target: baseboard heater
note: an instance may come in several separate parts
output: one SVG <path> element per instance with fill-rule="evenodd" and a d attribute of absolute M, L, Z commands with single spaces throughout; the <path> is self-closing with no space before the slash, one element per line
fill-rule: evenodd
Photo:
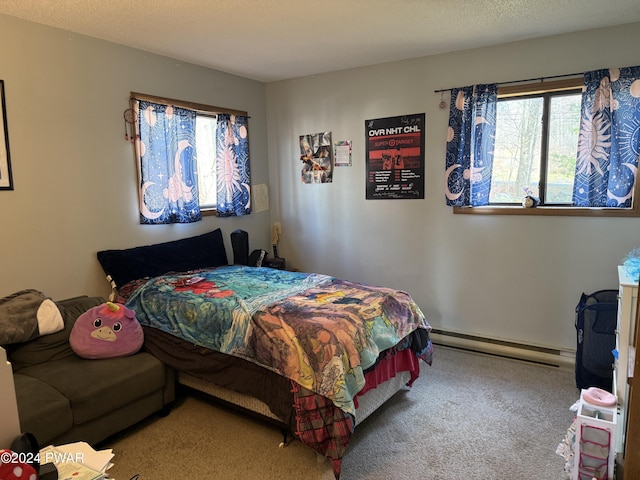
<path fill-rule="evenodd" d="M 434 328 L 430 334 L 433 344 L 458 348 L 477 352 L 490 354 L 557 367 L 568 368 L 574 368 L 575 360 L 575 351 L 550 348 L 477 336 L 442 330 Z"/>

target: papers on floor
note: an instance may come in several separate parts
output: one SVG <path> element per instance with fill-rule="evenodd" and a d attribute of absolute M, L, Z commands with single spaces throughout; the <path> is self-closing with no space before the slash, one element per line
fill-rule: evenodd
<path fill-rule="evenodd" d="M 96 451 L 90 445 L 85 442 L 78 442 L 69 444 L 53 446 L 51 445 L 40 450 L 40 464 L 54 463 L 58 471 L 58 478 L 61 480 L 99 480 L 107 478 L 106 472 L 112 465 L 111 460 L 114 456 L 111 449 Z"/>

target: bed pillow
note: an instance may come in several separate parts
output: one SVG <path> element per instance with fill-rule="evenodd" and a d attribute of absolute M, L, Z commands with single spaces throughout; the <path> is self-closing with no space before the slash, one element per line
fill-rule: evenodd
<path fill-rule="evenodd" d="M 104 271 L 112 279 L 117 289 L 130 281 L 148 277 L 154 277 L 170 272 L 179 272 L 228 265 L 227 257 L 221 230 L 219 228 L 211 232 L 197 236 L 156 244 L 119 250 L 106 250 L 97 252 L 97 258 Z"/>

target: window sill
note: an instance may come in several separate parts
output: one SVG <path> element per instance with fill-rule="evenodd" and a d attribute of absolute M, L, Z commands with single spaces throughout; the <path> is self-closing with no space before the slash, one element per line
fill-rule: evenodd
<path fill-rule="evenodd" d="M 206 209 L 201 209 L 201 214 L 203 217 L 206 216 L 214 216 L 217 214 L 217 210 L 214 208 L 208 208 Z"/>
<path fill-rule="evenodd" d="M 516 215 L 539 216 L 581 216 L 604 217 L 640 217 L 640 207 L 636 207 L 624 209 L 610 208 L 590 208 L 568 207 L 558 207 L 544 206 L 532 208 L 527 208 L 515 206 L 485 206 L 481 207 L 453 207 L 453 214 L 499 215 Z"/>

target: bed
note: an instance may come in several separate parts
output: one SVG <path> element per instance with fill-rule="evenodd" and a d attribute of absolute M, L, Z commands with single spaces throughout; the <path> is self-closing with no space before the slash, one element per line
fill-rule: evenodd
<path fill-rule="evenodd" d="M 177 370 L 180 383 L 273 421 L 292 433 L 304 444 L 330 459 L 336 480 L 340 477 L 341 461 L 355 427 L 400 389 L 409 387 L 419 375 L 421 363 L 431 364 L 432 346 L 429 335 L 431 329 L 420 309 L 407 292 L 347 281 L 325 275 L 228 264 L 221 229 L 203 235 L 157 244 L 119 250 L 98 251 L 98 259 L 114 290 L 113 299 L 134 310 L 145 332 L 145 348 L 165 363 Z"/>

